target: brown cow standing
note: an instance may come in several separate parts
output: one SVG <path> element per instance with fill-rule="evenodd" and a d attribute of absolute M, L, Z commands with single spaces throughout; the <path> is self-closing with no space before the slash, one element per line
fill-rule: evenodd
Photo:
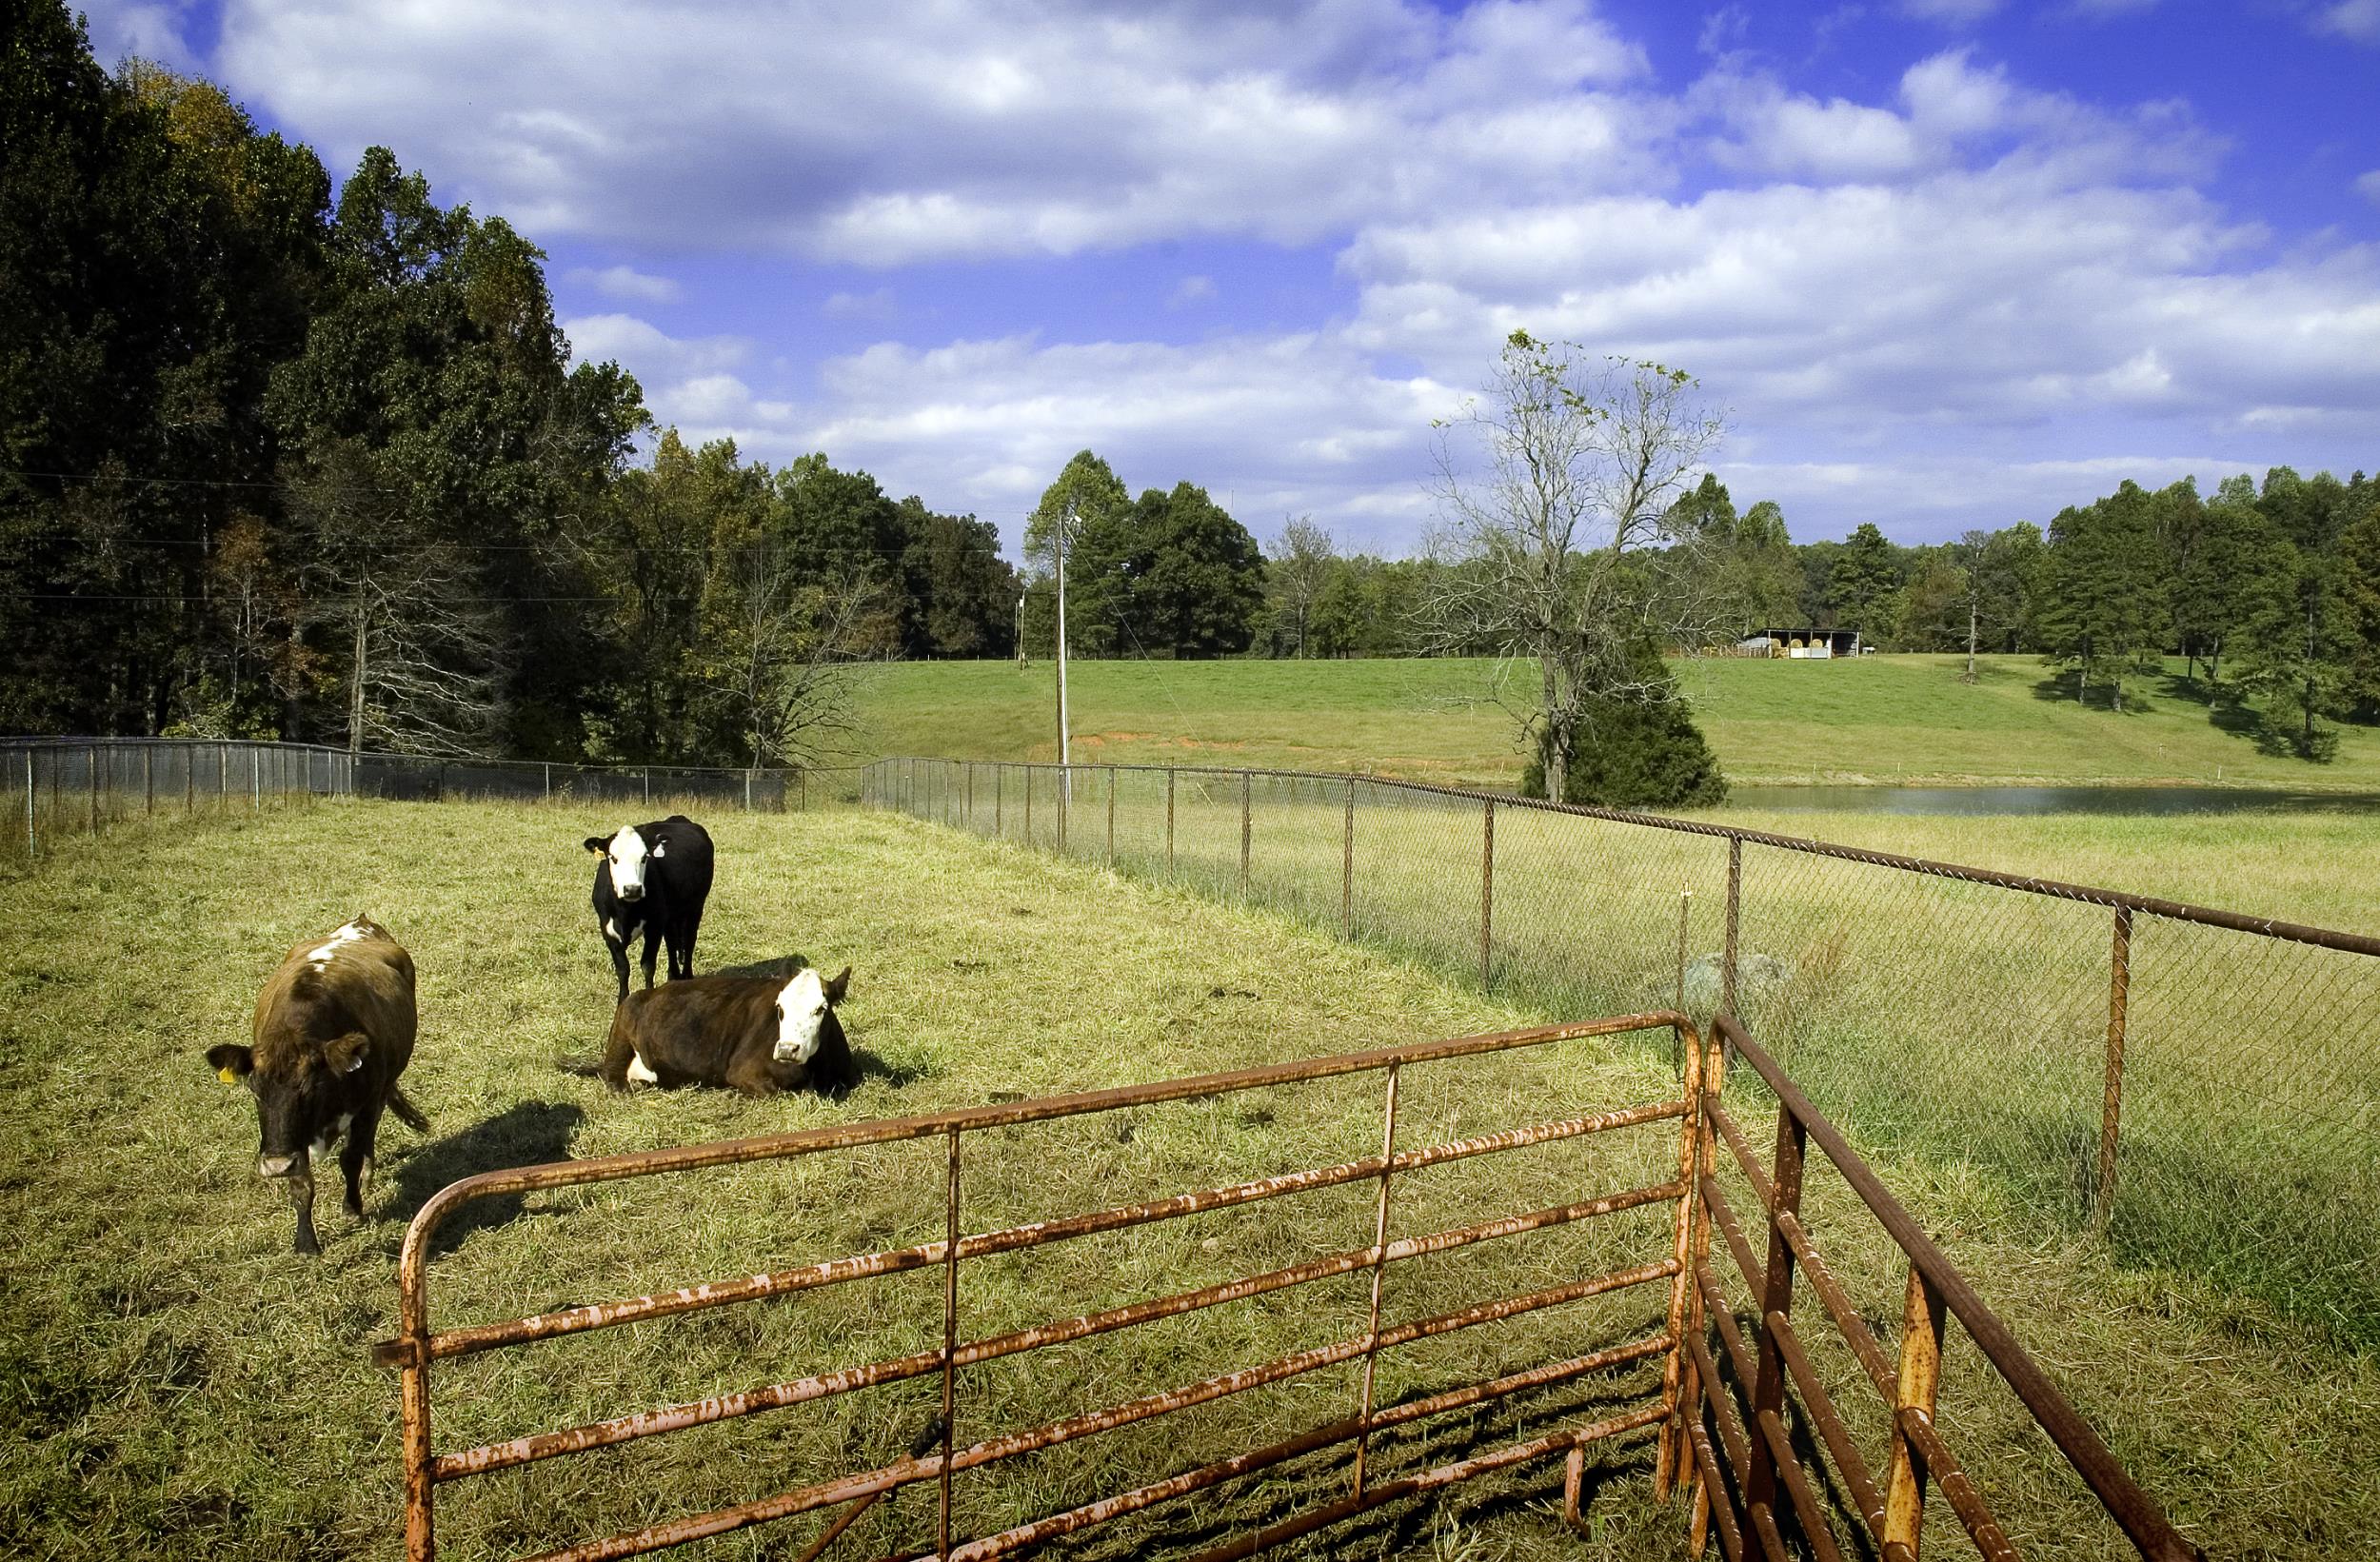
<path fill-rule="evenodd" d="M 404 1096 L 396 1081 L 409 1060 L 416 1036 L 415 976 L 410 956 L 385 929 L 360 915 L 327 936 L 292 948 L 258 997 L 253 1022 L 253 1047 L 218 1044 L 205 1056 L 227 1082 L 245 1082 L 256 1098 L 260 1125 L 259 1176 L 286 1181 L 296 1216 L 295 1252 L 319 1253 L 312 1218 L 313 1168 L 345 1135 L 341 1162 L 347 1212 L 360 1217 L 372 1168 L 375 1137 L 382 1111 L 390 1110 L 418 1132 L 428 1123 Z"/>

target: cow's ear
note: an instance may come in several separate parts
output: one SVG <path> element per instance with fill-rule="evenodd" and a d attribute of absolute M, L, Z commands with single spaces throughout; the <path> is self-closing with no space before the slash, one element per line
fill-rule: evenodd
<path fill-rule="evenodd" d="M 207 1061 L 226 1084 L 235 1083 L 253 1071 L 253 1058 L 250 1047 L 226 1043 L 211 1047 L 206 1054 Z"/>
<path fill-rule="evenodd" d="M 354 1073 L 362 1067 L 367 1038 L 363 1034 L 351 1032 L 326 1042 L 323 1049 L 325 1062 L 332 1074 L 342 1076 Z"/>
<path fill-rule="evenodd" d="M 839 1004 L 845 997 L 852 969 L 847 966 L 823 986 L 823 995 L 829 1004 Z"/>
<path fill-rule="evenodd" d="M 651 858 L 657 860 L 665 857 L 667 848 L 667 840 L 664 839 L 654 844 L 650 854 Z"/>
<path fill-rule="evenodd" d="M 605 838 L 590 836 L 585 840 L 584 846 L 588 852 L 606 856 L 608 844 Z"/>

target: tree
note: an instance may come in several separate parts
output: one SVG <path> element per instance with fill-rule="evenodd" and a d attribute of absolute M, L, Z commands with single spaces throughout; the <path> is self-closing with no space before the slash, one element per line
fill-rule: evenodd
<path fill-rule="evenodd" d="M 2374 504 L 2342 532 L 2339 554 L 2342 605 L 2349 656 L 2343 690 L 2359 721 L 2380 721 L 2380 504 Z"/>
<path fill-rule="evenodd" d="M 1295 658 L 1304 659 L 1308 654 L 1308 622 L 1335 560 L 1332 536 L 1306 516 L 1289 519 L 1268 553 L 1266 579 L 1278 635 L 1285 631 Z"/>
<path fill-rule="evenodd" d="M 1739 520 L 1727 488 L 1713 472 L 1705 472 L 1696 487 L 1675 502 L 1666 520 L 1667 528 L 1675 535 L 1699 537 L 1722 545 L 1733 544 L 1736 539 Z"/>
<path fill-rule="evenodd" d="M 1133 503 L 1124 485 L 1103 460 L 1088 449 L 1078 452 L 1044 491 L 1025 523 L 1024 556 L 1036 586 L 1027 634 L 1054 650 L 1054 583 L 1060 548 L 1065 551 L 1069 649 L 1080 654 L 1113 654 L 1122 642 L 1121 615 L 1128 587 L 1122 574 L 1131 547 L 1127 534 Z"/>
<path fill-rule="evenodd" d="M 1694 541 L 1670 535 L 1664 515 L 1723 432 L 1723 419 L 1699 404 L 1692 377 L 1653 363 L 1614 358 L 1590 363 L 1576 345 L 1541 343 L 1517 329 L 1505 342 L 1484 400 L 1474 400 L 1448 425 L 1480 458 L 1474 469 L 1441 438 L 1434 487 L 1442 525 L 1435 546 L 1444 567 L 1431 579 L 1426 605 L 1436 644 L 1485 640 L 1506 658 L 1535 658 L 1538 681 L 1534 701 L 1516 713 L 1543 758 L 1551 796 L 1564 796 L 1581 722 L 1591 700 L 1663 702 L 1669 685 L 1646 679 L 1636 645 L 1707 635 L 1705 623 L 1656 622 L 1666 572 L 1695 567 Z M 1662 541 L 1680 544 L 1656 555 Z"/>
<path fill-rule="evenodd" d="M 2155 527 L 2156 506 L 2151 495 L 2129 480 L 2112 495 L 2081 508 L 2068 507 L 2053 521 L 2050 534 L 2045 600 L 2039 624 L 2049 660 L 2076 670 L 2078 701 L 2084 701 L 2094 674 L 2109 687 L 2112 710 L 2123 710 L 2124 678 L 2160 651 L 2170 627 Z"/>
<path fill-rule="evenodd" d="M 2286 466 L 2269 471 L 2257 505 L 2274 532 L 2252 580 L 2239 656 L 2242 686 L 2266 698 L 2266 722 L 2276 729 L 2294 727 L 2284 741 L 2298 757 L 2325 762 L 2335 754 L 2337 735 L 2321 724 L 2347 713 L 2348 664 L 2354 651 L 2337 556 L 2348 504 L 2345 485 L 2326 472 L 2307 481 Z"/>
<path fill-rule="evenodd" d="M 2023 543 L 2015 528 L 1998 531 L 1969 530 L 1948 549 L 1960 574 L 1957 605 L 1964 615 L 1966 662 L 1961 681 L 1971 684 L 1976 682 L 1975 662 L 1978 647 L 1987 637 L 1996 639 L 2020 622 L 2023 603 Z"/>
<path fill-rule="evenodd" d="M 914 495 L 901 502 L 898 515 L 908 541 L 902 560 L 912 605 L 902 649 L 907 656 L 1006 657 L 1016 648 L 1013 608 L 1017 593 L 1016 571 L 1000 554 L 998 528 L 991 523 L 932 512 Z"/>
<path fill-rule="evenodd" d="M 1185 659 L 1243 652 L 1254 640 L 1256 617 L 1263 599 L 1264 563 L 1253 537 L 1200 487 L 1182 481 L 1169 494 L 1151 488 L 1135 504 L 1124 524 L 1131 547 L 1123 569 L 1127 586 L 1119 620 L 1128 622 L 1128 635 L 1145 650 Z"/>
<path fill-rule="evenodd" d="M 1579 750 L 1565 778 L 1559 801 L 1616 807 L 1697 807 L 1723 802 L 1727 785 L 1716 762 L 1664 665 L 1658 642 L 1645 636 L 1629 647 L 1634 676 L 1641 683 L 1664 689 L 1661 699 L 1591 697 L 1581 711 Z M 1540 753 L 1524 770 L 1520 789 L 1524 796 L 1548 797 L 1545 757 Z"/>
<path fill-rule="evenodd" d="M 1878 640 L 1889 630 L 1889 603 L 1901 583 L 1901 574 L 1893 546 L 1873 523 L 1861 523 L 1833 561 L 1827 577 L 1826 601 L 1836 624 L 1856 630 L 1866 639 Z"/>
<path fill-rule="evenodd" d="M 769 763 L 806 764 L 834 750 L 835 736 L 850 729 L 858 666 L 881 642 L 880 588 L 861 572 L 845 569 L 824 577 L 809 572 L 787 552 L 761 546 L 729 550 L 724 567 L 705 588 L 698 665 L 701 681 L 713 697 L 720 719 L 731 729 L 745 763 L 755 771 Z"/>
<path fill-rule="evenodd" d="M 1954 649 L 1966 635 L 1969 582 L 1948 548 L 1921 550 L 1905 585 L 1894 595 L 1894 648 L 1912 651 L 1939 652 Z"/>

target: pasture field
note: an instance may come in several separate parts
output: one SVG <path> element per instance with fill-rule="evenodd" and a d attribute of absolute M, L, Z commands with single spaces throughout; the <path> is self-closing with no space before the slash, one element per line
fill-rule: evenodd
<path fill-rule="evenodd" d="M 2325 766 L 2261 753 L 2251 736 L 2223 730 L 2182 682 L 2178 660 L 2163 679 L 2135 681 L 2139 708 L 2117 715 L 2061 695 L 2037 657 L 1982 657 L 1976 685 L 1961 683 L 1962 657 L 1895 654 L 1829 663 L 1718 658 L 1672 662 L 1729 779 L 1741 783 L 2220 782 L 2295 788 L 2372 788 L 2380 772 L 2380 729 L 2345 727 L 2336 761 Z M 1410 780 L 1512 790 L 1523 766 L 1512 719 L 1490 699 L 1497 663 L 1487 660 L 1387 659 L 1363 661 L 1072 662 L 1069 682 L 1075 761 L 1365 771 Z M 1055 675 L 1051 663 L 923 662 L 890 664 L 870 672 L 854 745 L 866 753 L 1055 761 Z M 1530 666 L 1510 669 L 1525 692 Z"/>
<path fill-rule="evenodd" d="M 1752 843 L 1743 852 L 1740 949 L 1763 973 L 1741 996 L 1741 1012 L 1827 1111 L 1879 1149 L 1970 1164 L 2004 1182 L 2035 1229 L 2070 1228 L 2096 1215 L 2112 915 L 2106 907 Z M 1112 813 L 1115 860 L 1135 872 L 1271 906 L 1556 1013 L 1620 1013 L 1666 1005 L 1678 995 L 1681 960 L 1701 960 L 1714 978 L 1688 1006 L 1709 1012 L 1724 934 L 1728 844 L 1715 837 L 1509 806 L 1496 811 L 1493 883 L 1482 898 L 1482 800 L 1326 779 L 1172 773 L 1146 772 L 1078 768 L 1067 851 L 1103 861 Z M 2371 1104 L 2380 1095 L 2371 1024 L 2380 1012 L 2380 959 L 2145 916 L 2132 924 L 2119 1150 L 2109 1230 L 2118 1252 L 2136 1262 L 2181 1265 L 2267 1300 L 2368 1349 L 2380 1346 L 2380 1170 L 2368 1152 Z M 2070 821 L 2008 865 L 2132 889 L 2139 876 L 2115 872 L 2130 851 L 2160 850 L 2166 869 L 2141 889 L 2201 898 L 2264 916 L 2370 927 L 2350 911 L 2380 853 L 2380 834 L 2343 819 L 2271 817 L 2246 826 L 2226 821 Z M 1058 772 L 893 762 L 883 783 L 913 811 L 1049 848 L 1059 845 Z M 1875 829 L 1867 842 L 1985 861 L 2018 821 L 1946 821 L 1914 842 Z M 2273 858 L 2308 860 L 2244 906 L 2229 894 Z"/>
<path fill-rule="evenodd" d="M 562 808 L 332 802 L 192 828 L 122 830 L 0 887 L 0 918 L 26 931 L 0 957 L 0 1182 L 11 1240 L 0 1264 L 0 1551 L 28 1556 L 392 1557 L 399 1549 L 394 1383 L 365 1353 L 392 1331 L 398 1221 L 450 1178 L 493 1166 L 707 1140 L 1576 1017 L 1469 990 L 1389 951 L 1342 945 L 1288 919 L 881 814 L 714 817 L 721 860 L 700 968 L 796 953 L 856 970 L 844 1018 L 868 1077 L 849 1102 L 606 1091 L 560 1065 L 593 1056 L 607 1018 L 608 967 L 585 907 L 590 819 Z M 1955 1157 L 1890 1166 L 1892 1181 L 2179 1523 L 2215 1555 L 2311 1558 L 2352 1552 L 2380 1521 L 2380 1366 L 2265 1308 L 2169 1272 L 2116 1269 L 2085 1238 L 2027 1231 L 2003 1184 Z M 434 1322 L 446 1326 L 939 1236 L 940 1146 L 928 1144 L 535 1196 L 465 1217 L 433 1268 Z M 288 1205 L 253 1180 L 254 1109 L 205 1069 L 203 1048 L 244 1034 L 254 990 L 285 947 L 365 910 L 393 928 L 422 967 L 423 1039 L 406 1081 L 433 1133 L 385 1126 L 372 1220 L 323 1211 L 324 1260 L 291 1257 Z M 755 1385 L 939 1342 L 940 1275 L 927 1272 L 476 1357 L 436 1370 L 441 1449 Z M 446 1489 L 444 1555 L 506 1556 L 771 1491 L 898 1453 L 922 1427 L 931 1378 Z M 1153 1107 L 1132 1119 L 1019 1130 L 968 1164 L 969 1230 L 1371 1153 L 1379 1129 L 1377 1080 Z M 969 1266 L 965 1330 L 988 1333 L 1368 1242 L 1371 1193 L 1278 1200 Z M 1340 1336 L 1360 1322 L 1360 1289 L 1325 1283 L 969 1372 L 960 1381 L 962 1435 L 1033 1422 Z M 1535 1469 L 1320 1535 L 1303 1554 L 1633 1558 L 1681 1554 L 1679 1510 L 1651 1504 L 1647 1442 L 1607 1448 L 1588 1544 L 1559 1528 L 1557 1470 Z M 1323 1373 L 960 1479 L 961 1527 L 973 1532 L 1124 1486 L 1344 1413 L 1351 1374 Z M 1662 1097 L 1676 1085 L 1659 1049 L 1583 1044 L 1407 1073 L 1398 1141 L 1415 1143 Z M 1948 1357 L 1944 1420 L 2028 1556 L 2116 1556 L 2120 1544 L 1960 1341 Z M 1675 1135 L 1640 1129 L 1628 1138 L 1438 1168 L 1396 1213 L 1399 1234 L 1658 1179 Z M 1605 1266 L 1664 1238 L 1653 1211 L 1465 1250 L 1392 1272 L 1385 1315 L 1402 1317 Z M 1469 1332 L 1382 1362 L 1382 1401 L 1644 1333 L 1662 1300 L 1640 1291 Z M 1052 1553 L 1119 1555 L 1280 1515 L 1339 1467 L 1325 1457 Z M 1901 1274 L 1837 1184 L 1813 1177 L 1810 1222 L 1872 1321 L 1896 1317 Z M 1392 1469 L 1498 1445 L 1609 1401 L 1593 1382 L 1419 1433 L 1383 1452 Z M 878 1506 L 843 1543 L 862 1555 L 930 1542 L 933 1501 L 922 1491 Z M 816 1530 L 804 1519 L 717 1542 L 708 1555 L 792 1555 Z M 1820 1367 L 1874 1427 L 1843 1354 Z M 1964 1545 L 1942 1503 L 1929 1547 Z"/>

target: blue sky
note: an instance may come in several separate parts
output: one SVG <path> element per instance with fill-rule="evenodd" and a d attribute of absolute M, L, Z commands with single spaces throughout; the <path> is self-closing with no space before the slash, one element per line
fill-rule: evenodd
<path fill-rule="evenodd" d="M 1309 514 L 1350 547 L 1415 551 L 1430 526 L 1431 420 L 1458 407 L 1513 327 L 1689 368 L 1731 420 L 1714 465 L 1739 503 L 1776 498 L 1797 541 L 1842 535 L 1863 521 L 1911 544 L 2053 514 L 2120 481 L 2380 465 L 2380 0 L 1887 0 L 1808 6 L 1561 0 L 1461 7 L 1392 0 L 819 7 L 497 0 L 231 0 L 89 8 L 100 57 L 137 52 L 219 79 L 264 123 L 311 142 L 338 173 L 374 142 L 428 174 L 441 197 L 506 215 L 548 250 L 559 312 L 579 352 L 635 371 L 658 419 L 775 463 L 817 448 L 937 507 L 994 519 L 1014 546 L 1024 512 L 1075 449 L 1096 448 L 1133 489 L 1199 482 L 1262 538 Z"/>

